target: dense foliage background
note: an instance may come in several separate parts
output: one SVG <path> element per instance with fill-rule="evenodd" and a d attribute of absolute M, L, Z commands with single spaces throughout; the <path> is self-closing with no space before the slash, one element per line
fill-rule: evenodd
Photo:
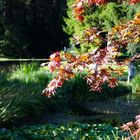
<path fill-rule="evenodd" d="M 126 3 L 118 3 L 113 1 L 106 4 L 102 6 L 93 6 L 86 11 L 84 15 L 85 19 L 83 23 L 77 22 L 72 13 L 72 5 L 74 2 L 74 0 L 63 1 L 61 0 L 33 0 L 35 1 L 29 0 L 11 0 L 13 1 L 5 0 L 0 0 L 0 56 L 3 57 L 28 58 L 35 57 L 42 58 L 46 58 L 52 53 L 56 51 L 61 50 L 65 47 L 69 47 L 69 40 L 71 48 L 74 48 L 74 51 L 82 52 L 91 51 L 96 46 L 92 44 L 79 44 L 81 45 L 75 43 L 75 39 L 77 36 L 82 37 L 83 30 L 93 26 L 97 27 L 104 30 L 106 32 L 102 35 L 105 36 L 108 31 L 115 25 L 119 24 L 123 20 L 132 19 L 134 14 L 140 11 L 140 4 L 135 5 Z M 132 49 L 132 45 L 130 45 L 129 53 L 133 55 L 135 52 L 133 51 L 139 51 L 139 44 L 136 50 Z"/>
<path fill-rule="evenodd" d="M 63 16 L 64 16 L 66 5 L 65 7 L 65 2 L 61 0 L 33 0 L 35 1 L 29 0 L 11 0 L 13 1 L 5 0 L 0 0 L 0 54 L 2 55 L 14 57 L 18 58 L 21 57 L 45 57 L 45 58 L 53 52 L 62 49 L 66 44 L 66 34 L 63 32 L 62 27 L 63 22 L 62 17 Z"/>
<path fill-rule="evenodd" d="M 135 5 L 134 4 L 126 3 L 128 2 L 118 3 L 116 0 L 115 2 L 110 0 L 107 4 L 98 6 L 97 5 L 93 5 L 86 9 L 86 10 L 84 13 L 84 18 L 83 22 L 77 22 L 77 21 L 73 15 L 73 8 L 72 6 L 75 0 L 68 0 L 67 3 L 68 8 L 67 13 L 67 17 L 64 18 L 66 24 L 67 25 L 63 28 L 66 33 L 69 34 L 70 46 L 72 47 L 71 49 L 75 52 L 81 53 L 89 51 L 89 52 L 93 50 L 96 47 L 100 47 L 95 44 L 95 45 L 87 43 L 83 43 L 83 42 L 80 44 L 76 42 L 77 38 L 80 39 L 81 39 L 84 31 L 85 30 L 92 27 L 96 27 L 100 30 L 103 30 L 104 32 L 102 35 L 104 38 L 108 32 L 116 25 L 118 25 L 123 21 L 129 20 L 133 19 L 134 15 L 138 12 L 140 11 L 140 5 L 139 3 Z M 133 54 L 137 52 L 139 47 L 139 45 L 136 46 L 136 47 L 131 44 L 129 48 L 129 54 Z"/>

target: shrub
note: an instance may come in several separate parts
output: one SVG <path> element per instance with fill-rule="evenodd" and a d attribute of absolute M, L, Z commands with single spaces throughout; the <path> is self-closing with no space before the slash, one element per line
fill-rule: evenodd
<path fill-rule="evenodd" d="M 64 102 L 68 102 L 70 104 L 76 104 L 89 101 L 98 100 L 103 100 L 111 98 L 113 98 L 124 95 L 130 92 L 131 92 L 131 88 L 121 83 L 119 83 L 117 87 L 113 88 L 108 87 L 107 84 L 104 84 L 102 92 L 98 92 L 90 91 L 90 89 L 86 83 L 86 81 L 82 78 L 87 74 L 85 73 L 81 74 L 83 75 L 77 74 L 76 78 L 66 82 L 62 87 L 58 89 L 56 93 L 57 93 L 56 97 L 51 97 L 54 98 L 59 98 L 59 100 L 62 100 L 62 98 Z"/>
<path fill-rule="evenodd" d="M 26 139 L 35 140 L 46 140 L 46 139 L 50 140 L 54 139 L 59 140 L 65 139 L 66 140 L 92 140 L 90 139 L 99 140 L 103 140 L 101 139 L 108 140 L 123 140 L 130 134 L 120 131 L 117 127 L 113 127 L 109 125 L 105 124 L 86 124 L 76 123 L 72 123 L 70 124 L 63 124 L 56 126 L 58 125 L 46 125 L 30 126 L 26 126 L 19 129 L 16 129 L 11 131 L 3 129 L 0 130 L 1 137 L 0 138 L 3 139 L 18 139 L 22 140 Z"/>
<path fill-rule="evenodd" d="M 16 120 L 17 119 L 24 117 L 25 114 L 24 113 L 21 108 L 21 106 L 19 106 L 19 98 L 12 98 L 12 99 L 5 101 L 0 101 L 0 123 L 1 127 L 3 125 L 7 125 L 8 123 L 10 124 Z"/>

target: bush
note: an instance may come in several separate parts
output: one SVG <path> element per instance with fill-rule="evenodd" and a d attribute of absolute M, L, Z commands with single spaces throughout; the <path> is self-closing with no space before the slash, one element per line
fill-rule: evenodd
<path fill-rule="evenodd" d="M 29 120 L 29 122 L 33 122 L 35 120 L 39 117 L 40 117 L 43 112 L 44 110 L 45 112 L 45 97 L 41 96 L 41 94 L 36 94 L 28 93 L 28 91 L 19 89 L 18 88 L 17 86 L 13 87 L 10 87 L 3 90 L 3 94 L 1 89 L 0 94 L 0 96 L 2 100 L 0 102 L 0 124 L 6 127 L 13 127 L 13 126 L 18 124 L 18 122 L 21 126 L 23 122 L 24 123 L 25 120 Z M 22 122 L 20 121 L 21 119 L 22 121 Z M 17 88 L 17 92 L 16 90 Z"/>
<path fill-rule="evenodd" d="M 124 95 L 131 92 L 131 88 L 121 83 L 119 83 L 117 87 L 113 88 L 108 87 L 107 84 L 104 84 L 102 92 L 97 92 L 91 91 L 86 82 L 83 78 L 86 74 L 82 73 L 84 74 L 77 74 L 77 76 L 73 79 L 69 81 L 66 82 L 62 87 L 57 90 L 55 97 L 52 97 L 52 99 L 56 99 L 63 100 L 63 102 L 67 102 L 69 105 L 72 104 L 77 104 L 85 102 L 99 100 L 103 100 L 111 98 L 113 98 Z"/>
<path fill-rule="evenodd" d="M 4 129 L 0 129 L 0 139 L 8 140 L 11 139 L 17 140 L 15 139 L 26 140 L 28 139 L 33 140 L 53 140 L 51 139 L 60 140 L 64 139 L 67 140 L 93 140 L 91 139 L 98 140 L 119 140 L 123 140 L 130 134 L 121 131 L 116 127 L 112 127 L 112 126 L 105 124 L 86 124 L 74 123 L 70 123 L 72 124 L 58 125 L 59 126 L 53 125 L 46 125 L 30 126 L 26 126 L 19 129 L 14 129 L 11 131 Z"/>
<path fill-rule="evenodd" d="M 4 101 L 3 102 L 4 98 L 1 102 L 0 100 L 0 123 L 1 127 L 3 125 L 9 124 L 8 123 L 10 124 L 16 120 L 16 119 L 23 118 L 25 114 L 24 113 L 20 105 L 19 104 L 19 98 L 11 98 L 10 100 Z"/>

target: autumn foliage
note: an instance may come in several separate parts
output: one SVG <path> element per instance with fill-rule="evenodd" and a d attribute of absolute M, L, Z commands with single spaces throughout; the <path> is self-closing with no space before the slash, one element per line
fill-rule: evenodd
<path fill-rule="evenodd" d="M 140 2 L 140 0 L 130 0 L 131 5 L 132 4 L 135 4 Z"/>
<path fill-rule="evenodd" d="M 71 54 L 66 52 L 56 52 L 50 56 L 50 62 L 48 63 L 48 67 L 55 76 L 53 80 L 48 84 L 46 88 L 43 92 L 46 96 L 50 97 L 55 94 L 56 90 L 60 87 L 68 80 L 76 77 L 76 73 L 81 73 L 86 70 L 87 74 L 84 78 L 89 86 L 91 90 L 101 92 L 102 90 L 102 86 L 106 83 L 109 87 L 114 88 L 117 84 L 117 79 L 112 75 L 116 74 L 121 75 L 123 72 L 123 68 L 113 68 L 114 65 L 121 66 L 125 65 L 131 61 L 135 61 L 135 59 L 140 59 L 140 54 L 136 54 L 132 57 L 126 59 L 120 60 L 119 57 L 122 49 L 127 49 L 128 44 L 136 44 L 140 42 L 140 13 L 137 13 L 133 20 L 125 21 L 120 24 L 113 27 L 106 37 L 102 37 L 101 33 L 104 32 L 96 27 L 91 27 L 87 29 L 83 32 L 82 38 L 75 38 L 75 43 L 79 44 L 86 43 L 95 44 L 93 45 L 98 46 L 91 52 L 78 55 Z M 94 4 L 98 6 L 108 2 L 105 0 L 76 0 L 73 5 L 73 14 L 76 19 L 82 23 L 84 20 L 84 14 L 87 8 Z M 138 140 L 140 131 L 140 115 L 138 115 L 135 122 L 130 122 L 125 124 L 121 127 L 122 129 L 130 132 L 132 136 L 133 136 Z M 134 4 L 140 2 L 139 0 L 130 0 L 129 3 Z M 105 42 L 108 42 L 105 47 Z"/>
<path fill-rule="evenodd" d="M 87 83 L 93 91 L 101 91 L 102 89 L 102 85 L 107 82 L 109 87 L 115 87 L 117 84 L 117 79 L 113 77 L 113 73 L 121 75 L 123 71 L 123 67 L 122 69 L 114 69 L 113 70 L 112 65 L 123 65 L 128 62 L 140 57 L 139 53 L 137 54 L 131 58 L 128 58 L 124 60 L 119 61 L 117 58 L 119 55 L 121 48 L 127 48 L 128 43 L 135 43 L 139 42 L 140 38 L 140 13 L 138 13 L 134 18 L 133 20 L 125 22 L 118 26 L 115 26 L 109 34 L 107 38 L 104 38 L 100 35 L 101 31 L 94 27 L 91 28 L 86 30 L 83 34 L 84 38 L 78 41 L 82 42 L 86 41 L 90 43 L 96 43 L 101 47 L 99 47 L 91 52 L 75 56 L 75 55 L 69 53 L 63 52 L 62 53 L 58 52 L 55 53 L 50 56 L 50 61 L 48 65 L 50 71 L 56 75 L 54 79 L 49 83 L 47 87 L 43 92 L 46 96 L 50 97 L 55 94 L 56 89 L 60 87 L 64 84 L 64 82 L 71 79 L 72 78 L 74 78 L 77 72 L 81 72 L 86 69 L 88 75 L 83 78 L 87 81 Z M 107 40 L 111 43 L 106 46 L 102 47 L 102 45 L 101 44 Z"/>
<path fill-rule="evenodd" d="M 103 31 L 95 27 L 91 27 L 83 31 L 82 38 L 75 38 L 75 43 L 80 44 L 85 43 L 94 44 L 94 46 L 98 46 L 91 52 L 77 55 L 71 54 L 67 52 L 56 52 L 50 56 L 50 62 L 48 63 L 48 67 L 55 76 L 53 80 L 48 84 L 46 88 L 43 92 L 46 96 L 50 97 L 55 94 L 56 90 L 63 85 L 66 81 L 71 79 L 75 77 L 77 73 L 81 73 L 85 70 L 87 74 L 84 78 L 89 86 L 91 90 L 101 92 L 102 88 L 105 83 L 112 88 L 117 85 L 117 80 L 114 76 L 114 74 L 121 75 L 123 72 L 123 65 L 127 65 L 130 61 L 134 61 L 140 58 L 140 54 L 136 54 L 132 57 L 125 59 L 118 59 L 122 49 L 127 49 L 128 44 L 136 44 L 140 42 L 140 13 L 137 13 L 133 20 L 125 21 L 120 24 L 113 27 L 106 37 L 104 37 L 101 35 Z M 93 5 L 99 6 L 107 3 L 107 0 L 76 0 L 73 5 L 73 14 L 76 19 L 82 23 L 84 21 L 84 17 L 85 11 Z M 125 124 L 121 127 L 123 130 L 128 131 L 138 140 L 139 140 L 140 130 L 140 115 L 136 116 L 136 121 Z M 135 4 L 140 2 L 140 0 L 130 0 L 129 3 L 131 4 Z M 114 65 L 118 66 L 122 66 L 122 67 L 114 68 Z M 107 45 L 102 45 L 106 43 L 104 42 L 108 42 Z"/>
<path fill-rule="evenodd" d="M 129 131 L 133 137 L 135 137 L 136 140 L 139 140 L 140 138 L 140 114 L 135 117 L 135 121 L 132 121 L 125 124 L 124 123 L 122 127 L 121 125 L 121 129 L 123 129 L 125 131 Z M 125 140 L 129 140 L 132 138 L 129 137 Z"/>
<path fill-rule="evenodd" d="M 108 0 L 75 0 L 74 5 L 73 3 L 73 7 L 74 11 L 73 9 L 73 14 L 78 21 L 83 22 L 84 18 L 84 12 L 88 9 L 86 8 L 91 8 L 89 7 L 93 5 L 98 6 L 103 5 L 107 3 L 108 2 L 110 1 Z M 128 2 L 131 4 L 135 4 L 140 2 L 140 0 L 129 0 Z M 124 1 L 117 1 L 120 2 L 127 2 L 127 0 L 122 0 Z"/>
<path fill-rule="evenodd" d="M 94 4 L 96 5 L 100 5 L 108 3 L 107 2 L 107 0 L 76 0 L 74 4 L 73 5 L 74 10 L 73 11 L 74 15 L 78 21 L 82 22 L 84 19 L 84 13 L 86 10 L 86 8 Z"/>

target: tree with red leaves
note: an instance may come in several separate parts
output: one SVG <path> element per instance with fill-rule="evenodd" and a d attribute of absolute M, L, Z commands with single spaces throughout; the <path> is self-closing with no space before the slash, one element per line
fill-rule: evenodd
<path fill-rule="evenodd" d="M 100 47 L 93 51 L 89 53 L 86 53 L 79 55 L 76 56 L 72 54 L 64 52 L 63 53 L 57 52 L 51 55 L 50 57 L 50 61 L 48 65 L 49 68 L 51 72 L 56 74 L 56 77 L 52 80 L 44 91 L 43 91 L 45 95 L 51 97 L 49 96 L 54 95 L 54 94 L 57 88 L 62 86 L 65 81 L 75 77 L 75 76 L 77 72 L 82 72 L 85 68 L 87 71 L 87 76 L 83 78 L 86 79 L 87 83 L 91 88 L 91 90 L 97 91 L 101 91 L 102 90 L 102 86 L 104 83 L 108 83 L 109 87 L 115 87 L 117 84 L 117 79 L 113 77 L 113 73 L 117 73 L 119 74 L 123 71 L 123 67 L 121 70 L 115 69 L 112 68 L 112 65 L 123 65 L 129 62 L 130 61 L 134 61 L 135 59 L 140 57 L 140 55 L 133 56 L 132 58 L 128 58 L 124 60 L 119 61 L 117 58 L 119 55 L 121 48 L 126 48 L 129 42 L 130 43 L 138 43 L 140 39 L 140 13 L 138 13 L 133 20 L 128 21 L 121 24 L 122 25 L 115 26 L 109 34 L 107 38 L 107 39 L 100 36 L 100 30 L 99 32 L 97 28 L 91 28 L 86 30 L 83 34 L 84 34 L 84 38 L 80 41 L 82 42 L 86 41 L 90 42 L 95 43 L 103 42 L 107 40 L 111 42 L 108 46 L 104 47 L 105 48 Z M 101 41 L 96 42 L 97 39 Z M 96 68 L 95 65 L 99 65 Z"/>
<path fill-rule="evenodd" d="M 136 44 L 140 42 L 140 12 L 135 15 L 133 20 L 124 21 L 119 25 L 114 26 L 105 38 L 101 36 L 102 30 L 95 27 L 91 27 L 87 29 L 83 32 L 82 38 L 77 38 L 75 41 L 79 43 L 91 43 L 99 46 L 91 52 L 77 55 L 72 54 L 65 52 L 56 52 L 50 56 L 50 61 L 48 65 L 49 68 L 52 73 L 56 73 L 54 79 L 48 84 L 47 88 L 43 91 L 44 95 L 50 97 L 55 94 L 56 90 L 63 85 L 65 81 L 69 80 L 75 77 L 77 72 L 81 72 L 86 69 L 87 74 L 84 78 L 87 82 L 87 83 L 93 91 L 102 91 L 102 87 L 104 83 L 107 83 L 109 87 L 113 88 L 113 87 L 117 86 L 117 79 L 113 77 L 113 74 L 116 73 L 120 75 L 123 71 L 123 67 L 120 69 L 113 69 L 112 65 L 122 66 L 136 59 L 140 58 L 140 54 L 137 54 L 132 57 L 123 60 L 119 60 L 118 57 L 121 52 L 122 48 L 127 48 L 128 44 Z M 107 4 L 107 0 L 76 0 L 73 5 L 73 14 L 76 19 L 80 22 L 84 22 L 84 13 L 92 4 L 99 5 Z M 135 122 L 130 122 L 122 126 L 122 130 L 127 130 L 138 140 L 139 140 L 140 127 L 139 124 L 139 116 L 137 116 Z M 129 0 L 130 4 L 135 4 L 140 2 L 139 0 Z M 108 45 L 103 47 L 102 44 L 107 41 L 111 42 Z"/>

